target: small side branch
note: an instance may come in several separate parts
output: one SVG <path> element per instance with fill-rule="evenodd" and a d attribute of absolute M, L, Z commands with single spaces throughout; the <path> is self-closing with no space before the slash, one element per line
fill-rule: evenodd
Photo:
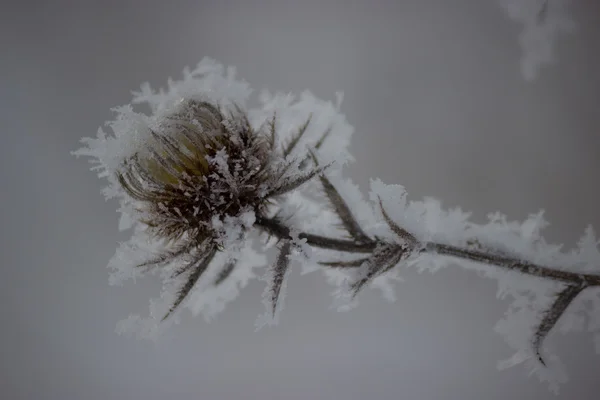
<path fill-rule="evenodd" d="M 567 285 L 562 291 L 558 293 L 552 305 L 544 314 L 544 316 L 535 333 L 532 343 L 534 350 L 539 361 L 544 365 L 546 365 L 543 357 L 541 354 L 541 347 L 547 335 L 551 331 L 570 304 L 574 301 L 577 296 L 585 289 L 585 285 Z"/>

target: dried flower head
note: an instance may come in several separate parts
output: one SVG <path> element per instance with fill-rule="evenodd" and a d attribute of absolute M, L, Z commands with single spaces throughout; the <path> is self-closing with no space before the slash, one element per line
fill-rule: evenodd
<path fill-rule="evenodd" d="M 299 174 L 289 175 L 290 167 L 299 162 L 286 159 L 297 140 L 278 152 L 275 147 L 275 124 L 274 118 L 268 128 L 253 129 L 245 113 L 238 107 L 226 110 L 205 101 L 183 100 L 175 113 L 166 117 L 158 126 L 159 130 L 151 130 L 151 140 L 142 153 L 138 152 L 125 162 L 117 174 L 118 181 L 128 195 L 137 202 L 137 210 L 152 237 L 169 241 L 171 249 L 146 262 L 142 266 L 160 265 L 179 259 L 190 258 L 175 274 L 179 275 L 191 270 L 189 277 L 171 311 L 183 300 L 222 245 L 219 241 L 219 233 L 214 226 L 214 221 L 237 216 L 249 211 L 258 216 L 264 216 L 277 197 L 296 188 L 317 174 L 322 168 Z M 301 136 L 308 124 L 308 120 L 300 129 L 296 137 Z"/>
<path fill-rule="evenodd" d="M 593 300 L 588 329 L 600 334 L 598 298 L 600 254 L 597 236 L 590 227 L 573 252 L 565 253 L 545 242 L 539 231 L 546 225 L 541 213 L 533 214 L 523 223 L 509 222 L 499 213 L 490 214 L 490 222 L 480 225 L 469 221 L 469 214 L 458 210 L 444 211 L 435 199 L 407 202 L 404 187 L 371 180 L 370 203 L 364 201 L 357 188 L 334 173 L 323 174 L 321 164 L 349 159 L 344 150 L 352 131 L 335 108 L 306 93 L 297 101 L 287 95 L 261 95 L 262 108 L 248 111 L 257 120 L 266 122 L 259 128 L 252 127 L 246 112 L 235 106 L 221 107 L 217 104 L 244 104 L 249 94 L 248 85 L 235 79 L 235 71 L 206 58 L 192 71 L 186 70 L 182 81 L 169 81 L 169 91 L 154 91 L 144 84 L 132 102 L 149 104 L 153 115 L 137 114 L 130 105 L 117 108 L 118 118 L 108 123 L 114 135 L 108 136 L 100 129 L 96 139 L 84 138 L 86 146 L 73 154 L 92 157 L 93 169 L 111 184 L 103 191 L 107 198 L 119 197 L 122 215 L 121 228 L 136 227 L 130 242 L 122 243 L 109 264 L 114 270 L 113 281 L 141 275 L 148 270 L 160 270 L 164 285 L 160 301 L 151 303 L 151 317 L 145 321 L 133 316 L 120 323 L 119 332 L 136 331 L 146 337 L 157 334 L 156 314 L 168 316 L 194 291 L 194 299 L 187 304 L 192 312 L 218 313 L 254 275 L 250 269 L 264 265 L 266 259 L 252 249 L 249 233 L 252 229 L 278 239 L 277 256 L 264 275 L 267 286 L 262 296 L 268 312 L 257 319 L 256 327 L 276 323 L 285 298 L 286 283 L 292 261 L 322 265 L 330 281 L 341 288 L 335 292 L 344 310 L 350 308 L 357 294 L 372 283 L 382 289 L 387 298 L 394 297 L 390 283 L 397 278 L 398 267 L 414 265 L 432 272 L 463 259 L 467 266 L 499 280 L 500 294 L 514 296 L 515 302 L 497 328 L 518 353 L 501 364 L 505 366 L 523 363 L 553 385 L 564 378 L 549 371 L 556 358 L 542 349 L 545 339 L 567 313 L 581 312 L 576 303 Z M 324 194 L 320 200 L 301 190 L 296 197 L 281 198 L 317 175 Z M 147 244 L 161 247 L 153 257 L 140 264 L 140 252 L 152 251 Z M 297 151 L 306 144 L 314 145 L 308 152 Z M 527 280 L 513 279 L 522 275 L 536 278 Z M 295 206 L 300 203 L 309 205 L 304 210 Z M 278 132 L 285 143 L 278 143 Z"/>
<path fill-rule="evenodd" d="M 119 181 L 128 194 L 142 203 L 143 222 L 148 225 L 153 235 L 173 241 L 185 238 L 198 244 L 213 236 L 212 218 L 228 215 L 236 216 L 243 210 L 263 211 L 269 201 L 262 192 L 266 183 L 273 180 L 273 155 L 266 135 L 253 130 L 244 114 L 239 109 L 227 114 L 217 107 L 207 102 L 186 101 L 179 111 L 167 117 L 160 125 L 161 132 L 152 132 L 152 140 L 145 155 L 137 154 L 125 163 L 123 170 L 118 172 Z"/>

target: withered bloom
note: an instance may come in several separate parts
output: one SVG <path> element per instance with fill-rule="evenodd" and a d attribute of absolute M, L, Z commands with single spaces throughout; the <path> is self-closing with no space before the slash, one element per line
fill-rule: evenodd
<path fill-rule="evenodd" d="M 187 98 L 174 107 L 165 109 L 183 93 L 232 102 L 248 99 L 248 85 L 235 79 L 235 71 L 224 72 L 223 66 L 205 58 L 193 71 L 187 70 L 182 81 L 169 81 L 169 91 L 154 92 L 146 84 L 135 94 L 133 103 L 146 103 L 156 112 L 149 116 L 134 112 L 131 106 L 119 107 L 116 120 L 108 122 L 114 136 L 99 130 L 97 138 L 82 139 L 88 145 L 73 154 L 92 157 L 93 170 L 111 182 L 104 192 L 106 197 L 122 200 L 123 227 L 132 221 L 137 229 L 129 242 L 122 244 L 109 265 L 117 271 L 111 278 L 119 281 L 150 269 L 159 270 L 166 284 L 163 299 L 171 301 L 165 319 L 182 303 L 204 275 L 206 285 L 189 309 L 216 314 L 253 275 L 251 270 L 265 259 L 244 244 L 250 230 L 257 230 L 278 239 L 277 256 L 264 275 L 268 284 L 262 296 L 268 312 L 257 320 L 257 327 L 277 321 L 276 311 L 281 310 L 291 259 L 305 260 L 334 270 L 331 280 L 344 288 L 338 292 L 342 301 L 352 298 L 379 277 L 385 290 L 397 267 L 423 263 L 423 269 L 437 270 L 440 257 L 467 261 L 471 270 L 474 263 L 498 269 L 491 274 L 502 281 L 502 292 L 513 294 L 520 310 L 525 304 L 527 313 L 509 311 L 499 330 L 509 334 L 509 344 L 518 351 L 506 364 L 525 362 L 542 372 L 547 366 L 542 343 L 576 301 L 600 287 L 598 238 L 590 227 L 574 251 L 565 254 L 543 240 L 538 231 L 546 224 L 539 212 L 518 225 L 494 214 L 486 225 L 471 223 L 464 212 L 444 211 L 436 201 L 406 202 L 403 188 L 373 180 L 371 194 L 374 210 L 368 210 L 360 195 L 349 184 L 322 173 L 324 160 L 349 160 L 343 153 L 352 130 L 337 111 L 306 93 L 299 101 L 267 94 L 261 101 L 264 107 L 256 115 L 275 108 L 284 122 L 295 121 L 300 113 L 311 110 L 328 127 L 305 155 L 296 151 L 312 118 L 302 122 L 284 145 L 276 143 L 276 116 L 259 128 L 253 127 L 243 109 Z M 317 175 L 321 185 L 323 206 L 330 208 L 326 214 L 308 213 L 287 219 L 289 209 L 281 196 L 295 189 Z M 545 282 L 527 292 L 519 283 L 516 290 L 507 289 L 508 278 L 522 274 Z M 145 251 L 148 236 L 166 245 L 139 265 L 139 250 Z M 141 321 L 136 317 L 123 321 L 146 336 L 154 330 L 154 321 Z M 205 273 L 220 252 L 224 253 L 208 281 Z M 514 335 L 508 331 L 515 321 L 526 330 Z M 162 302 L 151 305 L 152 319 L 163 306 Z M 531 326 L 522 323 L 524 317 L 538 313 Z M 336 125 L 333 141 L 327 138 Z M 417 228 L 416 221 L 426 221 L 425 225 Z M 395 213 L 388 213 L 388 206 L 396 207 Z M 173 283 L 178 291 L 172 299 Z M 138 269 L 127 262 L 133 258 Z M 301 196 L 299 201 L 316 199 Z M 320 149 L 326 138 L 329 145 Z"/>
<path fill-rule="evenodd" d="M 152 139 L 145 150 L 137 153 L 124 163 L 117 176 L 122 188 L 135 200 L 142 215 L 141 222 L 147 225 L 151 235 L 158 239 L 167 240 L 171 245 L 169 250 L 146 262 L 140 266 L 164 265 L 181 258 L 183 264 L 176 274 L 188 273 L 188 280 L 181 290 L 171 312 L 181 303 L 220 249 L 218 234 L 213 227 L 214 218 L 221 220 L 226 216 L 237 216 L 250 210 L 257 216 L 264 216 L 277 197 L 296 188 L 317 174 L 321 169 L 293 175 L 288 173 L 295 161 L 286 159 L 295 141 L 280 151 L 275 146 L 275 119 L 264 129 L 254 130 L 245 113 L 239 108 L 226 110 L 204 101 L 187 100 L 182 103 L 176 112 L 164 119 L 157 131 L 152 131 Z M 223 274 L 230 273 L 233 267 L 227 264 L 217 281 L 224 280 Z M 300 128 L 296 137 L 300 137 L 306 128 L 307 123 Z"/>

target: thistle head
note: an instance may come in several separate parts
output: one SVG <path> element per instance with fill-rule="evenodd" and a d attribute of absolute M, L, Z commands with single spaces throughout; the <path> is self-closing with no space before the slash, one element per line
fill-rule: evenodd
<path fill-rule="evenodd" d="M 295 242 L 290 241 L 291 227 L 285 226 L 282 215 L 288 214 L 288 204 L 304 198 L 302 193 L 292 200 L 284 197 L 324 171 L 334 160 L 343 163 L 351 159 L 347 149 L 352 129 L 339 112 L 340 96 L 336 105 L 317 99 L 306 91 L 301 97 L 272 95 L 265 91 L 259 100 L 263 106 L 250 111 L 257 120 L 264 120 L 260 127 L 250 124 L 247 112 L 234 105 L 245 104 L 251 94 L 247 83 L 235 78 L 235 71 L 205 57 L 194 70 L 185 70 L 183 80 L 170 80 L 168 90 L 154 91 L 145 83 L 135 95 L 132 104 L 147 104 L 152 114 L 139 113 L 130 105 L 116 108 L 117 118 L 106 123 L 112 131 L 108 135 L 100 128 L 96 138 L 82 138 L 85 145 L 72 154 L 88 157 L 99 177 L 108 179 L 109 185 L 102 190 L 106 198 L 117 198 L 121 203 L 120 229 L 135 228 L 130 240 L 121 244 L 110 263 L 113 273 L 110 280 L 117 282 L 152 271 L 159 272 L 164 284 L 164 300 L 172 302 L 165 318 L 180 306 L 190 292 L 202 284 L 216 299 L 194 301 L 203 312 L 213 314 L 252 276 L 251 269 L 264 264 L 264 256 L 254 253 L 249 230 L 287 240 L 280 255 L 271 298 L 275 301 Z M 320 148 L 335 126 L 337 140 Z M 153 303 L 153 316 L 165 304 Z M 282 126 L 281 138 L 277 126 Z"/>
<path fill-rule="evenodd" d="M 229 111 L 207 102 L 186 99 L 175 112 L 166 117 L 151 134 L 147 147 L 126 161 L 117 176 L 122 187 L 138 204 L 138 209 L 142 214 L 141 221 L 147 225 L 151 234 L 158 238 L 176 241 L 183 237 L 198 244 L 215 238 L 212 223 L 215 217 L 221 219 L 226 216 L 236 216 L 248 209 L 261 214 L 270 202 L 264 195 L 264 186 L 273 180 L 273 150 L 268 136 L 252 128 L 245 113 L 238 108 Z"/>

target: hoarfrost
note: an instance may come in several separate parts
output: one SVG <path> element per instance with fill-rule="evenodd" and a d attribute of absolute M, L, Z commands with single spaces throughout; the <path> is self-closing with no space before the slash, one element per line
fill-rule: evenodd
<path fill-rule="evenodd" d="M 109 183 L 103 191 L 106 198 L 118 198 L 120 216 L 119 229 L 132 229 L 131 240 L 120 244 L 108 265 L 111 269 L 110 284 L 117 284 L 149 274 L 158 274 L 164 283 L 160 299 L 151 300 L 148 318 L 133 315 L 118 324 L 116 331 L 154 338 L 180 319 L 180 309 L 162 323 L 160 318 L 168 312 L 185 280 L 185 274 L 178 274 L 176 262 L 166 262 L 159 269 L 144 265 L 147 255 L 171 250 L 172 244 L 151 239 L 140 221 L 138 204 L 125 193 L 115 176 L 124 161 L 144 148 L 151 139 L 153 129 L 186 99 L 206 99 L 224 105 L 237 105 L 247 110 L 250 122 L 256 130 L 274 123 L 279 134 L 278 148 L 293 138 L 299 126 L 308 123 L 297 144 L 279 164 L 288 168 L 281 176 L 291 182 L 306 174 L 302 166 L 309 149 L 320 166 L 335 163 L 322 172 L 321 181 L 315 178 L 291 192 L 284 194 L 274 207 L 274 217 L 289 229 L 289 236 L 281 241 L 273 240 L 257 251 L 263 238 L 254 228 L 257 218 L 256 209 L 243 209 L 235 216 L 215 216 L 210 222 L 220 249 L 181 306 L 210 321 L 236 298 L 250 280 L 257 277 L 256 268 L 265 268 L 261 279 L 267 282 L 263 298 L 267 312 L 256 320 L 256 329 L 277 323 L 285 302 L 287 279 L 291 268 L 302 265 L 302 274 L 321 270 L 333 288 L 334 308 L 346 312 L 359 304 L 351 289 L 357 278 L 373 275 L 371 286 L 380 290 L 387 300 L 395 300 L 394 289 L 405 267 L 430 272 L 457 265 L 498 281 L 498 297 L 513 299 L 509 310 L 495 328 L 515 351 L 513 356 L 499 364 L 500 369 L 521 363 L 556 390 L 566 379 L 564 369 L 550 346 L 543 346 L 544 366 L 531 340 L 540 333 L 540 322 L 566 287 L 563 283 L 524 274 L 507 266 L 501 267 L 436 253 L 427 245 L 452 246 L 476 253 L 483 252 L 505 259 L 517 260 L 577 274 L 598 274 L 600 262 L 599 240 L 590 226 L 571 251 L 545 241 L 541 233 L 548 224 L 543 211 L 532 214 L 523 222 L 511 221 L 500 213 L 489 213 L 487 222 L 480 224 L 471 221 L 471 214 L 458 208 L 445 210 L 437 199 L 429 198 L 410 202 L 404 187 L 372 179 L 368 201 L 342 173 L 344 165 L 353 160 L 348 148 L 353 129 L 340 112 L 341 93 L 336 94 L 336 103 L 322 101 L 307 91 L 299 95 L 262 92 L 259 98 L 260 108 L 246 108 L 251 92 L 247 83 L 237 79 L 234 68 L 227 68 L 211 59 L 203 59 L 194 70 L 186 69 L 182 80 L 169 80 L 167 89 L 153 90 L 146 83 L 134 95 L 133 104 L 147 103 L 152 111 L 151 116 L 135 112 L 130 105 L 116 108 L 116 119 L 108 124 L 112 134 L 99 130 L 96 138 L 83 140 L 85 147 L 73 153 L 91 158 L 92 170 Z M 593 334 L 596 350 L 600 353 L 600 290 L 594 286 L 582 291 L 556 322 L 561 332 L 586 329 Z M 383 269 L 367 260 L 368 256 L 311 246 L 301 231 L 358 244 L 385 243 L 391 247 L 375 250 L 388 253 L 383 259 L 388 265 Z M 226 152 L 220 151 L 209 161 L 218 167 L 221 175 L 235 185 L 237 171 L 230 171 Z M 352 215 L 344 226 L 339 207 L 324 207 L 331 198 L 341 197 Z M 512 17 L 529 23 L 532 10 L 525 12 L 507 0 L 503 0 Z M 405 246 L 408 239 L 400 237 L 390 220 L 406 231 L 415 245 L 410 254 L 401 254 L 396 246 Z M 557 0 L 549 0 L 545 23 L 566 26 L 558 17 L 552 17 Z M 280 251 L 272 266 L 266 269 L 265 249 Z M 344 264 L 344 268 L 322 266 L 333 261 Z M 214 192 L 215 199 L 226 194 Z M 544 59 L 536 56 L 533 65 Z"/>

